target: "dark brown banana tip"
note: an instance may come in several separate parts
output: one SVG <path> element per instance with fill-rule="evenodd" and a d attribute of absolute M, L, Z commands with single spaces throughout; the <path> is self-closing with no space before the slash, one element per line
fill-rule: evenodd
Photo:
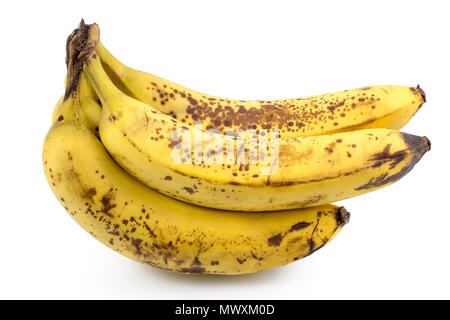
<path fill-rule="evenodd" d="M 336 215 L 336 219 L 339 226 L 342 226 L 346 224 L 350 221 L 350 214 L 344 207 L 340 207 L 337 211 Z"/>
<path fill-rule="evenodd" d="M 421 95 L 423 99 L 424 102 L 426 102 L 426 95 L 424 90 L 418 85 L 417 84 L 417 89 Z"/>
<path fill-rule="evenodd" d="M 387 155 L 388 159 L 390 157 L 396 161 L 396 163 L 405 159 L 405 154 L 410 152 L 411 157 L 402 169 L 396 173 L 392 175 L 385 174 L 376 179 L 371 179 L 368 183 L 358 187 L 354 190 L 359 190 L 377 188 L 393 183 L 399 180 L 412 170 L 414 166 L 418 163 L 426 152 L 430 150 L 431 144 L 428 138 L 409 134 L 400 132 L 401 135 L 404 141 L 407 146 L 407 150 L 400 151 L 392 155 Z"/>
<path fill-rule="evenodd" d="M 426 137 L 422 137 L 405 133 L 402 133 L 403 139 L 407 145 L 411 148 L 416 155 L 417 160 L 416 161 L 416 162 L 420 160 L 424 153 L 428 152 L 431 148 L 431 144 L 430 140 Z"/>
<path fill-rule="evenodd" d="M 427 151 L 430 151 L 431 149 L 431 141 L 426 137 L 424 137 L 422 138 L 426 140 L 427 148 L 428 148 Z"/>

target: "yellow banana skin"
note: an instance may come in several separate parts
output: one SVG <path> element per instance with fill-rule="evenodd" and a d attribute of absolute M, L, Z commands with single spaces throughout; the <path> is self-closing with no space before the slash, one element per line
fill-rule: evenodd
<path fill-rule="evenodd" d="M 84 108 L 83 112 L 80 112 L 79 116 L 82 122 L 87 126 L 90 131 L 95 133 L 98 137 L 99 123 L 100 119 L 102 110 L 98 102 L 98 98 L 95 92 L 90 84 L 84 74 L 81 74 L 79 81 L 80 91 L 84 93 L 79 96 L 83 100 L 81 104 Z M 62 113 L 62 106 L 64 98 L 65 97 L 61 97 L 58 101 L 52 113 L 52 124 L 57 122 Z"/>
<path fill-rule="evenodd" d="M 63 96 L 59 98 L 52 112 L 51 124 L 55 123 L 60 115 L 62 106 L 62 103 L 64 99 L 64 96 Z"/>
<path fill-rule="evenodd" d="M 328 132 L 328 134 L 358 130 L 366 128 L 391 128 L 393 129 L 402 127 L 411 119 L 418 109 L 412 108 L 399 108 L 399 109 L 383 117 L 374 117 L 375 120 L 371 120 L 363 124 L 358 124 L 362 121 L 355 119 L 353 125 L 349 123 L 345 128 L 338 129 Z M 87 126 L 91 129 L 98 129 L 101 115 L 101 107 L 98 102 L 99 100 L 90 84 L 87 82 L 86 77 L 82 74 L 81 85 L 86 85 L 87 95 L 83 98 L 87 100 L 87 103 L 91 102 L 91 106 L 87 109 L 84 115 L 85 119 L 84 120 Z M 60 114 L 63 97 L 61 97 L 54 108 L 52 115 L 52 123 L 56 122 Z M 327 133 L 324 131 L 317 131 L 313 133 L 311 132 L 302 134 L 301 136 L 316 135 L 322 135 Z M 233 125 L 231 129 L 236 129 Z M 201 128 L 205 129 L 204 124 Z M 206 123 L 210 122 L 208 119 Z"/>
<path fill-rule="evenodd" d="M 195 206 L 170 198 L 148 188 L 130 176 L 117 165 L 94 135 L 77 116 L 77 109 L 81 114 L 90 107 L 85 105 L 86 101 L 77 90 L 62 103 L 59 120 L 54 123 L 46 137 L 43 149 L 43 163 L 46 176 L 52 191 L 65 209 L 77 223 L 99 241 L 122 255 L 157 268 L 182 273 L 234 275 L 252 273 L 284 265 L 300 259 L 322 247 L 332 239 L 349 219 L 349 214 L 344 208 L 331 205 L 297 210 L 251 214 L 223 211 Z"/>
<path fill-rule="evenodd" d="M 373 86 L 308 97 L 282 100 L 260 101 L 241 101 L 221 98 L 194 91 L 172 82 L 156 76 L 128 68 L 116 59 L 100 42 L 96 48 L 106 71 L 116 86 L 128 95 L 157 109 L 188 125 L 194 125 L 194 121 L 201 121 L 204 130 L 214 128 L 224 132 L 229 129 L 260 129 L 277 128 L 281 137 L 302 137 L 371 128 L 382 128 L 399 129 L 406 125 L 412 117 L 425 102 L 425 93 L 420 87 L 394 86 Z"/>
<path fill-rule="evenodd" d="M 187 150 L 192 160 L 197 155 L 191 150 L 196 150 L 194 143 L 195 136 L 201 135 L 202 131 L 185 125 L 120 92 L 113 84 L 104 71 L 97 55 L 93 53 L 84 65 L 84 71 L 99 96 L 103 106 L 100 124 L 100 136 L 107 150 L 124 169 L 147 185 L 169 196 L 198 205 L 227 210 L 258 211 L 280 210 L 320 205 L 341 200 L 381 188 L 393 183 L 409 172 L 429 148 L 430 144 L 428 139 L 386 129 L 370 129 L 311 137 L 279 139 L 278 171 L 268 175 L 261 175 L 262 164 L 245 165 L 239 164 L 210 164 L 190 162 L 175 163 L 172 159 L 174 145 L 171 139 L 174 132 L 186 130 L 191 140 Z M 223 145 L 235 143 L 232 138 L 220 134 Z M 205 160 L 207 146 L 202 143 L 200 152 Z"/>

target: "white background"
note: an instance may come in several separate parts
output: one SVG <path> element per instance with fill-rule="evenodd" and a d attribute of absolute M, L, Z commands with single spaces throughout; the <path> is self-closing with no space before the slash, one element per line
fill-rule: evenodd
<path fill-rule="evenodd" d="M 1 156 L 0 263 L 0 298 L 232 299 L 401 298 L 450 298 L 450 235 L 449 182 L 450 52 L 449 43 L 450 21 L 445 1 L 271 1 L 179 1 L 78 1 L 16 1 L 3 3 L 0 15 Z M 405 179 L 385 189 L 341 202 L 352 214 L 351 221 L 331 244 L 305 259 L 287 266 L 253 275 L 229 277 L 180 275 L 153 269 L 124 258 L 96 241 L 74 222 L 56 200 L 46 182 L 41 162 L 41 150 L 54 105 L 63 92 L 65 38 L 77 25 L 82 16 L 87 23 L 98 22 L 103 43 L 121 60 L 130 66 L 153 73 L 197 90 L 220 96 L 239 99 L 272 99 L 304 96 L 378 84 L 421 85 L 426 91 L 428 101 L 403 131 L 428 136 L 432 142 L 432 149 Z"/>

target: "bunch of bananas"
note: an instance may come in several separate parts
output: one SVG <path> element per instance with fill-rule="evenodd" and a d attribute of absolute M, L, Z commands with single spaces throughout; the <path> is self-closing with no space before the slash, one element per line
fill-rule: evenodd
<path fill-rule="evenodd" d="M 100 42 L 97 24 L 87 25 L 82 22 L 67 39 L 67 62 L 66 92 L 54 109 L 51 128 L 46 137 L 43 149 L 44 170 L 51 188 L 62 205 L 77 223 L 103 244 L 132 259 L 163 269 L 183 273 L 234 274 L 251 273 L 287 264 L 307 256 L 329 242 L 349 220 L 349 212 L 330 203 L 379 189 L 395 182 L 407 174 L 431 147 L 428 138 L 398 132 L 425 102 L 425 95 L 420 87 L 391 86 L 374 86 L 303 98 L 272 101 L 240 101 L 220 98 L 197 92 L 156 76 L 130 69 L 113 57 Z"/>

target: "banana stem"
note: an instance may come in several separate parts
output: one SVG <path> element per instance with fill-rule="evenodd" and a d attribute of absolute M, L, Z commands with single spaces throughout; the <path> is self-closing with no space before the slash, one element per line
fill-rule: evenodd
<path fill-rule="evenodd" d="M 68 38 L 66 47 L 67 51 L 66 61 L 68 66 L 68 73 L 67 82 L 66 99 L 75 92 L 79 84 L 81 72 L 85 74 L 101 101 L 105 105 L 108 100 L 122 94 L 120 90 L 115 86 L 106 73 L 101 64 L 97 49 L 99 43 L 100 31 L 97 24 L 86 25 L 82 19 L 79 28 L 75 29 Z"/>
<path fill-rule="evenodd" d="M 109 69 L 113 70 L 117 73 L 119 73 L 123 71 L 126 67 L 118 60 L 103 46 L 102 42 L 99 42 L 97 46 L 96 50 L 100 57 L 102 63 L 106 65 Z"/>
<path fill-rule="evenodd" d="M 97 54 L 94 53 L 85 61 L 83 71 L 86 75 L 88 79 L 101 101 L 103 106 L 108 105 L 108 100 L 113 99 L 122 94 L 120 91 L 113 83 L 106 73 L 102 66 L 99 58 Z"/>
<path fill-rule="evenodd" d="M 66 91 L 61 107 L 59 116 L 57 118 L 57 125 L 62 125 L 66 123 L 70 123 L 80 125 L 78 110 L 80 103 L 80 99 L 86 95 L 87 86 L 83 76 L 80 84 L 80 78 L 83 66 L 84 58 L 88 52 L 92 51 L 98 41 L 99 33 L 99 29 L 95 24 L 90 26 L 86 25 L 82 19 L 79 27 L 72 32 L 69 36 L 66 43 L 66 57 L 67 73 L 65 81 Z"/>
<path fill-rule="evenodd" d="M 126 75 L 128 68 L 118 60 L 105 48 L 101 42 L 99 42 L 96 49 L 97 52 L 100 57 L 101 63 L 106 73 L 111 80 L 118 89 L 127 95 L 136 99 L 138 99 L 133 92 L 127 86 L 124 82 L 124 75 Z"/>
<path fill-rule="evenodd" d="M 83 67 L 85 61 L 94 54 L 95 49 L 99 41 L 100 31 L 97 24 L 86 25 L 83 19 L 78 28 L 73 31 L 68 37 L 66 45 L 66 62 L 68 71 L 67 72 L 67 80 L 65 98 L 66 101 L 76 90 Z"/>

